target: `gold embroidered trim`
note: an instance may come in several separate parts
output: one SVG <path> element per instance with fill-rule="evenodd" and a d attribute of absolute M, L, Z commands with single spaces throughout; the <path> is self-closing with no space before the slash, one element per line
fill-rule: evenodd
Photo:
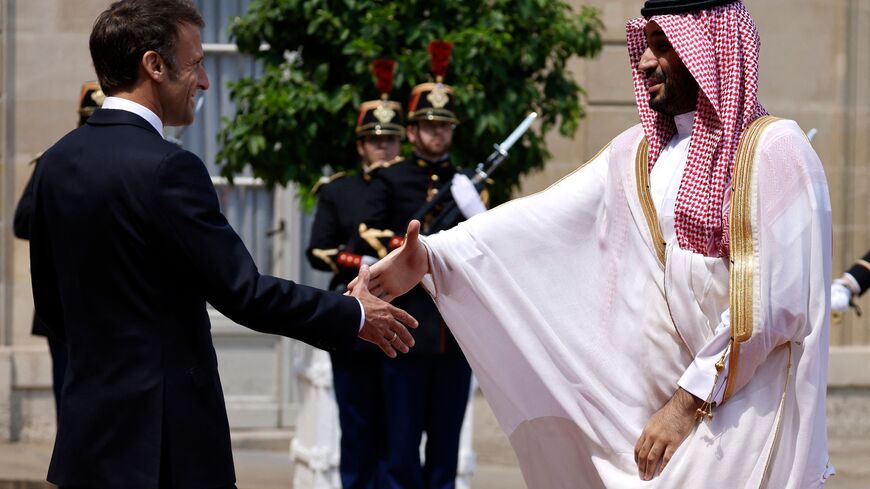
<path fill-rule="evenodd" d="M 731 396 L 739 368 L 740 344 L 751 337 L 753 329 L 753 276 L 754 264 L 752 221 L 752 188 L 754 159 L 758 143 L 762 134 L 767 127 L 779 119 L 771 116 L 763 116 L 752 122 L 742 135 L 736 154 L 732 179 L 730 217 L 730 242 L 731 262 L 729 286 L 729 296 L 731 324 L 731 351 L 729 359 L 729 368 L 723 402 Z"/>
<path fill-rule="evenodd" d="M 382 238 L 390 238 L 394 236 L 393 230 L 380 230 L 372 228 L 368 228 L 364 223 L 360 223 L 359 228 L 359 234 L 377 253 L 379 258 L 383 258 L 387 255 L 388 251 L 380 240 Z"/>
<path fill-rule="evenodd" d="M 870 263 L 863 259 L 858 259 L 856 262 L 856 264 L 861 266 L 870 271 Z"/>
<path fill-rule="evenodd" d="M 638 195 L 651 235 L 652 242 L 660 263 L 664 266 L 665 262 L 666 244 L 664 240 L 657 214 L 650 192 L 648 159 L 649 145 L 647 140 L 644 136 L 637 150 L 636 165 L 636 182 Z"/>
<path fill-rule="evenodd" d="M 311 250 L 311 254 L 315 257 L 326 263 L 330 267 L 335 274 L 339 273 L 338 267 L 332 259 L 332 258 L 338 254 L 339 250 L 337 249 L 330 249 L 326 250 L 322 249 L 315 249 L 317 248 Z"/>

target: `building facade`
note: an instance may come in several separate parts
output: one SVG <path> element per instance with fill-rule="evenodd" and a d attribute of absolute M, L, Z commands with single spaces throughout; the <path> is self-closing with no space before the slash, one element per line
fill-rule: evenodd
<path fill-rule="evenodd" d="M 95 79 L 86 44 L 94 18 L 109 4 L 109 0 L 0 0 L 0 440 L 50 440 L 54 431 L 54 410 L 50 387 L 50 363 L 44 339 L 29 335 L 33 310 L 29 276 L 28 244 L 12 237 L 12 221 L 16 203 L 33 168 L 29 161 L 75 126 L 77 98 L 82 81 Z M 743 0 L 758 22 L 762 39 L 761 100 L 773 115 L 794 119 L 806 130 L 819 129 L 814 145 L 826 167 L 834 215 L 834 269 L 837 274 L 870 247 L 870 52 L 870 3 L 866 0 Z M 624 38 L 624 22 L 638 15 L 642 0 L 573 0 L 600 8 L 606 26 L 604 48 L 598 59 L 574 61 L 573 72 L 586 91 L 587 116 L 573 139 L 551 134 L 549 141 L 553 157 L 544 170 L 524 179 L 522 193 L 538 192 L 588 159 L 618 133 L 637 122 Z M 232 426 L 257 430 L 292 428 L 298 403 L 297 373 L 310 352 L 293 341 L 248 332 L 214 314 L 214 331 Z M 308 226 L 289 189 L 271 193 L 259 188 L 256 181 L 243 179 L 241 188 L 217 187 L 224 209 L 263 269 L 288 278 L 315 283 L 322 278 L 310 274 L 300 255 Z M 212 84 L 195 124 L 176 137 L 202 157 L 214 175 L 215 134 L 221 117 L 233 114 L 225 81 L 257 73 L 256 63 L 237 54 L 227 38 L 226 25 L 247 7 L 248 0 L 199 0 L 208 25 L 203 36 Z M 851 315 L 832 327 L 829 402 L 832 436 L 870 436 L 870 419 L 860 413 L 870 412 L 870 370 L 859 368 L 870 363 L 870 318 Z"/>

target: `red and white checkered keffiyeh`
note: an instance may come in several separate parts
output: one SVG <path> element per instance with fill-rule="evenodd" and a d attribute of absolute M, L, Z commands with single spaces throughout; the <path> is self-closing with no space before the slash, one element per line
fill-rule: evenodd
<path fill-rule="evenodd" d="M 709 256 L 729 255 L 727 213 L 723 207 L 727 188 L 730 184 L 737 147 L 742 133 L 753 120 L 767 113 L 757 100 L 758 78 L 759 37 L 754 22 L 740 1 L 728 5 L 677 15 L 658 15 L 647 19 L 642 17 L 629 22 L 626 27 L 629 52 L 640 119 L 649 144 L 650 170 L 663 149 L 677 130 L 672 118 L 649 109 L 649 95 L 645 74 L 636 67 L 647 45 L 644 29 L 648 21 L 656 21 L 682 61 L 699 84 L 700 88 L 687 162 L 676 200 L 675 228 L 680 247 Z"/>

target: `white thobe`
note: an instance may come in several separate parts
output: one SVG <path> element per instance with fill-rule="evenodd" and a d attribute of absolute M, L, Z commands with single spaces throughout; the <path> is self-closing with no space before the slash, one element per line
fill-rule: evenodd
<path fill-rule="evenodd" d="M 667 242 L 665 263 L 658 259 L 634 179 L 636 152 L 643 135 L 639 125 L 623 133 L 593 160 L 546 191 L 510 202 L 424 241 L 430 253 L 433 297 L 476 373 L 482 389 L 516 452 L 528 486 L 533 489 L 620 488 L 768 487 L 789 489 L 821 486 L 832 470 L 828 464 L 824 403 L 826 382 L 831 235 L 830 208 L 824 174 L 818 159 L 794 121 L 773 122 L 760 136 L 753 169 L 752 196 L 754 272 L 752 337 L 743 344 L 732 396 L 714 409 L 714 419 L 700 423 L 675 454 L 666 470 L 651 481 L 640 481 L 633 455 L 634 445 L 647 421 L 681 385 L 705 399 L 716 377 L 706 359 L 719 357 L 727 345 L 728 329 L 721 320 L 728 307 L 729 262 L 680 249 L 673 234 L 673 204 L 684 164 L 686 138 L 682 131 L 658 160 L 650 177 L 653 197 Z"/>

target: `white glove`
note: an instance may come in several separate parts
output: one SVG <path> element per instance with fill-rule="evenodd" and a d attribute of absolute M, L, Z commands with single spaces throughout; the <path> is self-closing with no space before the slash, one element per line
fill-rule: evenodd
<path fill-rule="evenodd" d="M 362 265 L 371 266 L 378 262 L 378 258 L 372 256 L 366 255 L 362 255 L 361 262 Z"/>
<path fill-rule="evenodd" d="M 834 282 L 831 287 L 831 310 L 834 312 L 838 312 L 842 313 L 848 310 L 850 306 L 850 302 L 852 297 L 852 293 L 849 288 L 842 284 L 837 282 Z"/>
<path fill-rule="evenodd" d="M 466 175 L 460 173 L 456 173 L 452 180 L 451 190 L 452 196 L 463 216 L 467 219 L 486 211 L 486 209 L 474 185 Z"/>

